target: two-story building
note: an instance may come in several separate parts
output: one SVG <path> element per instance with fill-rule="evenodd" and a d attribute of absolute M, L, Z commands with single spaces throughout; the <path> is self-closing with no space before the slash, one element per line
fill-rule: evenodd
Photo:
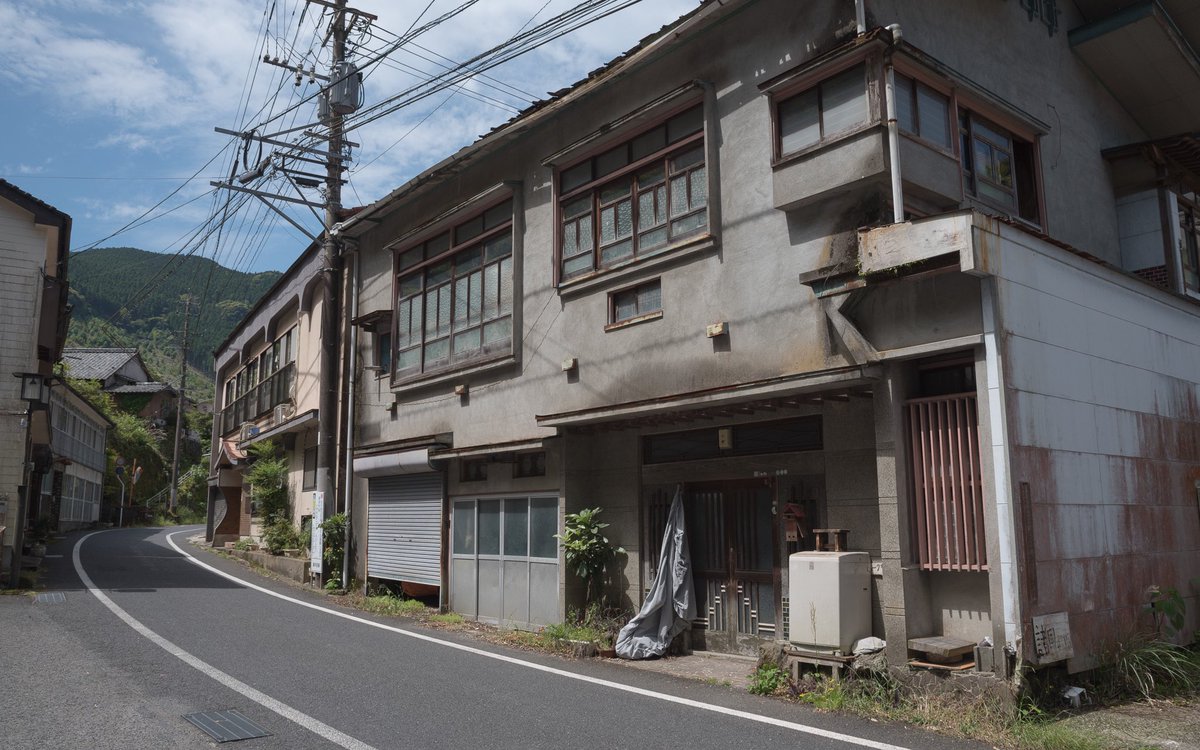
<path fill-rule="evenodd" d="M 251 534 L 252 509 L 251 488 L 242 478 L 248 463 L 247 448 L 257 442 L 276 439 L 290 459 L 289 486 L 294 524 L 298 526 L 311 511 L 311 491 L 316 489 L 316 454 L 320 383 L 321 257 L 316 244 L 310 246 L 248 313 L 214 352 L 216 378 L 207 538 L 217 546 Z"/>
<path fill-rule="evenodd" d="M 71 226 L 71 217 L 6 181 L 0 179 L 0 528 L 0 569 L 7 577 L 13 566 L 19 564 L 21 531 L 28 524 L 35 494 L 33 477 L 49 469 L 51 458 L 51 430 L 44 403 L 32 409 L 30 402 L 22 399 L 22 379 L 12 376 L 18 373 L 30 373 L 45 378 L 52 375 L 54 364 L 59 360 L 65 340 L 69 316 L 67 276 Z"/>
<path fill-rule="evenodd" d="M 694 647 L 743 652 L 787 636 L 792 619 L 822 614 L 790 607 L 788 555 L 814 546 L 814 528 L 844 529 L 849 548 L 871 554 L 871 634 L 885 638 L 894 664 L 908 660 L 913 639 L 940 635 L 983 647 L 1001 673 L 1016 661 L 1090 666 L 1101 646 L 1142 624 L 1148 585 L 1174 586 L 1188 599 L 1190 631 L 1200 609 L 1189 579 L 1200 567 L 1200 520 L 1194 504 L 1200 473 L 1200 310 L 1196 305 L 1196 130 L 1200 128 L 1199 19 L 1188 3 L 1054 3 L 736 0 L 706 3 L 577 84 L 534 106 L 339 225 L 349 270 L 360 282 L 350 316 L 360 324 L 354 372 L 353 517 L 357 576 L 438 588 L 445 605 L 470 617 L 524 628 L 562 619 L 581 596 L 554 539 L 565 513 L 599 505 L 625 555 L 611 592 L 635 607 L 651 583 L 667 504 L 677 486 L 684 489 L 699 614 L 691 639 Z"/>
<path fill-rule="evenodd" d="M 107 432 L 113 425 L 108 418 L 66 383 L 59 381 L 52 386 L 49 414 L 53 460 L 49 471 L 41 476 L 38 504 L 31 514 L 33 518 L 48 517 L 58 531 L 69 531 L 87 527 L 100 520 L 106 459 Z"/>
<path fill-rule="evenodd" d="M 1148 586 L 1176 587 L 1189 605 L 1184 637 L 1196 629 L 1199 598 L 1190 580 L 1200 565 L 1200 346 L 1197 221 L 1200 15 L 1184 2 L 947 2 L 711 0 L 581 81 L 533 107 L 336 226 L 346 268 L 340 346 L 352 356 L 336 386 L 341 394 L 336 501 L 349 494 L 354 577 L 397 582 L 471 618 L 524 628 L 564 619 L 583 595 L 555 541 L 566 513 L 601 506 L 611 539 L 626 550 L 608 593 L 635 608 L 652 582 L 667 505 L 683 489 L 698 608 L 692 647 L 745 653 L 825 616 L 790 579 L 789 556 L 815 547 L 818 529 L 839 529 L 847 547 L 870 555 L 869 633 L 886 639 L 891 662 L 904 664 L 930 635 L 980 648 L 978 669 L 1009 674 L 1017 663 L 1091 666 L 1101 646 L 1144 626 Z M 210 531 L 217 542 L 249 533 L 249 505 L 240 477 L 248 443 L 281 435 L 293 458 L 293 499 L 306 493 L 318 409 L 320 259 L 313 245 L 217 351 L 218 393 Z"/>

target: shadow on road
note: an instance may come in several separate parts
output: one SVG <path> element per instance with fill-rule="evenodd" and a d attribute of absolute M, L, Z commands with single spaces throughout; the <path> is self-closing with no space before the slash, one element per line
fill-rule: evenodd
<path fill-rule="evenodd" d="M 39 569 L 38 589 L 65 591 L 85 589 L 73 563 L 73 553 L 80 540 L 87 536 L 80 549 L 80 559 L 84 570 L 97 588 L 125 593 L 152 593 L 164 589 L 236 589 L 242 586 L 200 568 L 171 548 L 166 539 L 166 535 L 181 532 L 176 538 L 177 543 L 204 527 L 144 527 L 106 530 L 96 533 L 86 530 L 72 532 L 50 544 Z"/>

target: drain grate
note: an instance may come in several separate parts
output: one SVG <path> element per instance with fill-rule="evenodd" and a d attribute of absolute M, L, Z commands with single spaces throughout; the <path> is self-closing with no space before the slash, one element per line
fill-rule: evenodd
<path fill-rule="evenodd" d="M 195 713 L 182 716 L 188 721 L 209 735 L 219 743 L 229 742 L 271 736 L 269 732 L 246 717 L 235 709 L 220 711 Z"/>
<path fill-rule="evenodd" d="M 65 603 L 66 597 L 64 592 L 44 592 L 36 595 L 36 603 L 41 604 L 60 604 Z"/>

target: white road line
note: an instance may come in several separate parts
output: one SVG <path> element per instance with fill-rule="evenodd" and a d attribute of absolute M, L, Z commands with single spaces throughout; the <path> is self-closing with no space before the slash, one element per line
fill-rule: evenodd
<path fill-rule="evenodd" d="M 105 532 L 93 532 L 81 538 L 74 547 L 72 557 L 75 569 L 84 585 L 96 598 L 130 627 L 169 653 L 213 679 L 279 715 L 348 750 L 376 750 L 371 746 L 343 733 L 324 723 L 244 683 L 194 656 L 148 628 L 123 609 L 97 588 L 82 566 L 80 558 L 80 549 L 84 541 L 96 534 Z"/>
<path fill-rule="evenodd" d="M 566 678 L 714 713 L 735 717 L 876 750 L 909 750 L 904 747 L 810 726 L 803 724 L 681 697 L 552 667 L 536 663 L 384 624 L 288 596 L 239 578 L 201 561 L 186 552 L 175 543 L 173 537 L 184 531 L 178 531 L 166 536 L 171 547 L 195 564 L 222 577 L 246 587 L 294 604 L 375 628 L 495 660 Z"/>

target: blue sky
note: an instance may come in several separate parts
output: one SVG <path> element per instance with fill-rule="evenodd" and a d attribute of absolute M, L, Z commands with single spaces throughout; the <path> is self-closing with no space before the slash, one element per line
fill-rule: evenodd
<path fill-rule="evenodd" d="M 0 0 L 0 26 L 6 33 L 0 48 L 0 95 L 7 113 L 0 121 L 0 176 L 73 216 L 73 245 L 78 249 L 108 236 L 163 201 L 150 215 L 167 214 L 103 242 L 99 246 L 133 246 L 164 253 L 179 250 L 225 197 L 212 195 L 209 180 L 227 177 L 231 168 L 230 138 L 213 132 L 215 126 L 238 129 L 271 100 L 269 111 L 281 111 L 316 90 L 306 83 L 296 89 L 290 74 L 260 62 L 263 55 L 324 64 L 314 32 L 320 21 L 319 7 L 293 0 Z M 360 143 L 342 203 L 357 206 L 371 202 L 510 117 L 531 99 L 568 85 L 698 4 L 698 0 L 646 0 L 469 81 L 365 125 L 350 137 Z M 480 0 L 473 7 L 428 32 L 369 72 L 365 83 L 366 107 L 404 90 L 449 59 L 465 60 L 576 5 L 580 0 Z M 225 223 L 219 247 L 212 236 L 200 252 L 238 270 L 285 269 L 308 242 L 299 232 L 251 201 Z M 410 1 L 363 0 L 350 5 L 380 16 L 370 35 L 357 35 L 365 50 L 383 47 L 419 20 L 421 25 L 461 5 L 463 0 Z M 300 125 L 315 119 L 312 103 L 306 103 L 276 122 Z M 317 220 L 301 207 L 290 214 L 315 231 Z"/>

